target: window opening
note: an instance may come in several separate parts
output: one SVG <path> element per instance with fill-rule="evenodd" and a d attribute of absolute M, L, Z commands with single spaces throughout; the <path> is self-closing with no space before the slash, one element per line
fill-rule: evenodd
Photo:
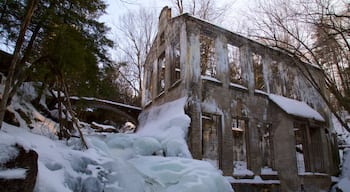
<path fill-rule="evenodd" d="M 165 36 L 163 31 L 160 36 L 160 45 L 163 45 L 165 42 Z"/>
<path fill-rule="evenodd" d="M 230 70 L 230 82 L 233 83 L 242 84 L 242 77 L 240 61 L 240 57 L 239 48 L 230 44 L 228 44 L 228 59 Z"/>
<path fill-rule="evenodd" d="M 146 69 L 145 86 L 145 103 L 147 103 L 151 101 L 152 97 L 152 80 L 153 70 L 151 69 Z"/>
<path fill-rule="evenodd" d="M 272 168 L 273 165 L 272 160 L 272 140 L 271 129 L 272 125 L 269 123 L 264 123 L 261 127 L 257 127 L 259 128 L 260 136 L 260 141 L 262 156 L 263 163 L 263 167 L 268 167 Z"/>
<path fill-rule="evenodd" d="M 214 165 L 215 166 L 220 168 L 221 166 L 221 139 L 222 135 L 221 130 L 221 117 L 220 115 L 208 114 L 202 114 L 202 156 L 204 160 L 208 161 Z"/>
<path fill-rule="evenodd" d="M 301 124 L 295 124 L 294 127 L 295 138 L 296 144 L 296 151 L 297 165 L 298 173 L 304 173 L 306 170 L 306 166 L 308 166 L 308 163 L 305 163 L 306 159 L 305 154 L 307 154 L 307 150 L 305 140 L 306 142 L 306 138 L 305 125 Z"/>
<path fill-rule="evenodd" d="M 173 48 L 173 58 L 172 67 L 171 80 L 172 85 L 180 79 L 181 70 L 180 65 L 180 44 L 178 43 L 177 42 Z"/>
<path fill-rule="evenodd" d="M 214 42 L 212 38 L 202 35 L 200 37 L 200 51 L 201 75 L 215 77 L 217 72 L 216 69 L 215 55 Z"/>
<path fill-rule="evenodd" d="M 165 87 L 165 53 L 164 51 L 158 59 L 158 84 L 157 86 L 158 94 L 164 91 Z"/>
<path fill-rule="evenodd" d="M 247 156 L 246 158 L 247 150 L 247 145 L 246 141 L 247 135 L 247 131 L 248 119 L 243 117 L 233 117 L 232 120 L 232 136 L 233 144 L 232 148 L 233 152 L 233 161 L 234 173 L 240 172 L 247 173 L 248 173 L 247 162 Z"/>
<path fill-rule="evenodd" d="M 309 127 L 310 138 L 311 140 L 310 145 L 311 143 L 310 149 L 311 153 L 310 155 L 312 159 L 311 160 L 313 165 L 312 166 L 313 169 L 311 170 L 314 172 L 323 173 L 325 172 L 325 168 L 323 155 L 323 151 L 321 146 L 323 146 L 321 137 L 322 131 L 320 127 Z"/>
<path fill-rule="evenodd" d="M 265 88 L 263 75 L 263 71 L 262 56 L 255 53 L 252 54 L 253 67 L 254 75 L 255 89 L 264 90 Z"/>
<path fill-rule="evenodd" d="M 298 173 L 313 172 L 320 172 L 318 173 L 324 172 L 324 164 L 322 147 L 321 136 L 321 131 L 320 127 L 308 127 L 306 123 L 294 123 L 294 129 L 296 144 L 296 153 L 297 161 Z"/>
<path fill-rule="evenodd" d="M 232 121 L 232 126 L 233 146 L 233 157 L 234 161 L 246 161 L 246 141 L 245 136 L 247 120 L 243 119 L 239 117 L 235 117 Z"/>

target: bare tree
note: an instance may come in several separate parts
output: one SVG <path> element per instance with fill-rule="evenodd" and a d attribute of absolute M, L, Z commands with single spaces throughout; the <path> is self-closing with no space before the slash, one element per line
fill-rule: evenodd
<path fill-rule="evenodd" d="M 227 1 L 223 4 L 221 5 L 217 4 L 217 1 L 213 0 L 182 0 L 170 0 L 174 7 L 175 7 L 177 14 L 182 14 L 186 12 L 198 17 L 206 20 L 218 22 L 223 20 L 230 9 L 231 5 L 235 2 L 233 1 Z"/>
<path fill-rule="evenodd" d="M 332 96 L 330 98 L 322 91 L 323 89 L 314 77 L 308 72 L 307 76 L 310 82 L 318 91 L 342 125 L 350 132 L 350 129 L 345 120 L 340 114 L 340 110 L 344 110 L 350 113 L 350 91 L 349 87 L 350 63 L 350 47 L 349 43 L 350 35 L 350 16 L 349 5 L 340 0 L 313 0 L 309 1 L 301 0 L 292 1 L 276 0 L 269 1 L 261 1 L 257 7 L 249 17 L 254 26 L 250 31 L 250 35 L 265 43 L 284 51 L 296 58 L 308 63 L 317 65 L 322 71 L 326 87 Z M 305 66 L 304 70 L 308 71 Z"/>
<path fill-rule="evenodd" d="M 118 63 L 126 63 L 125 67 L 121 67 L 120 70 L 122 74 L 121 75 L 131 86 L 134 90 L 136 94 L 140 96 L 142 90 L 143 74 L 145 61 L 146 57 L 149 52 L 151 45 L 156 33 L 156 27 L 157 19 L 155 12 L 140 8 L 137 12 L 133 11 L 130 11 L 126 14 L 120 18 L 120 24 L 117 26 L 119 31 L 117 32 L 121 35 L 117 39 L 117 50 L 120 50 L 122 54 L 120 60 L 123 61 Z"/>

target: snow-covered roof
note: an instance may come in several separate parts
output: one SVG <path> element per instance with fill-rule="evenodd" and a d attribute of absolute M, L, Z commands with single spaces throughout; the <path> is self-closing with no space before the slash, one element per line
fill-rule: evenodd
<path fill-rule="evenodd" d="M 315 110 L 309 106 L 309 105 L 304 102 L 299 101 L 281 96 L 273 94 L 269 94 L 268 96 L 270 100 L 277 104 L 280 108 L 288 114 L 300 117 L 318 120 L 319 121 L 325 121 L 323 117 Z"/>

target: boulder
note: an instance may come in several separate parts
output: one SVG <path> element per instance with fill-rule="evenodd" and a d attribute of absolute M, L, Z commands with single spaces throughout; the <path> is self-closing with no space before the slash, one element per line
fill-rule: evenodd
<path fill-rule="evenodd" d="M 5 112 L 4 119 L 5 122 L 12 125 L 19 127 L 20 125 L 20 124 L 16 117 L 15 113 L 7 109 Z"/>
<path fill-rule="evenodd" d="M 33 192 L 35 186 L 38 170 L 37 159 L 38 161 L 38 155 L 35 151 L 31 150 L 26 151 L 22 146 L 16 144 L 16 148 L 18 148 L 19 152 L 18 156 L 14 159 L 10 160 L 2 165 L 0 165 L 1 169 L 17 169 L 19 168 L 26 169 L 26 177 L 23 179 L 8 179 L 0 178 L 0 186 L 1 192 Z"/>

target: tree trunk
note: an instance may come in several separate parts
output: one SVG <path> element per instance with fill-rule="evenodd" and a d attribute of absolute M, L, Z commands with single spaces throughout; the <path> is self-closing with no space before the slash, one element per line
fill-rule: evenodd
<path fill-rule="evenodd" d="M 74 125 L 78 131 L 82 144 L 85 149 L 88 149 L 88 147 L 83 134 L 80 128 L 80 126 L 77 118 L 76 117 L 76 113 L 73 111 L 72 106 L 70 100 L 70 98 L 66 84 L 62 76 L 61 77 L 61 81 L 64 94 L 67 101 L 67 109 L 69 112 L 72 118 L 73 123 L 73 127 Z"/>
<path fill-rule="evenodd" d="M 28 68 L 24 67 L 25 64 L 27 60 L 33 49 L 34 42 L 41 28 L 40 24 L 38 24 L 35 29 L 31 37 L 27 47 L 26 46 L 25 52 L 22 58 L 18 64 L 17 70 L 18 68 L 17 75 L 16 80 L 17 80 L 16 82 L 14 77 L 12 84 L 11 82 L 12 88 L 9 94 L 8 101 L 7 103 L 10 103 L 17 90 L 19 87 L 23 82 L 23 81 L 27 79 L 30 73 L 34 66 L 37 62 L 33 62 Z M 38 62 L 42 57 L 37 60 Z"/>
<path fill-rule="evenodd" d="M 58 107 L 58 111 L 59 127 L 59 131 L 57 135 L 58 135 L 60 141 L 61 140 L 62 140 L 65 134 L 63 133 L 65 132 L 63 123 L 62 114 L 62 101 L 61 90 L 62 86 L 61 81 L 56 78 L 57 88 L 58 93 L 57 95 Z"/>
<path fill-rule="evenodd" d="M 7 103 L 11 89 L 10 91 L 10 87 L 11 88 L 15 72 L 17 62 L 18 62 L 20 55 L 20 51 L 22 47 L 24 41 L 24 37 L 27 29 L 29 25 L 33 14 L 36 7 L 38 3 L 38 0 L 30 0 L 29 2 L 28 0 L 27 11 L 23 21 L 22 22 L 19 35 L 16 43 L 12 61 L 10 66 L 8 75 L 5 83 L 5 87 L 2 95 L 2 99 L 0 103 L 0 130 L 2 127 L 2 125 L 5 113 L 7 107 Z"/>

